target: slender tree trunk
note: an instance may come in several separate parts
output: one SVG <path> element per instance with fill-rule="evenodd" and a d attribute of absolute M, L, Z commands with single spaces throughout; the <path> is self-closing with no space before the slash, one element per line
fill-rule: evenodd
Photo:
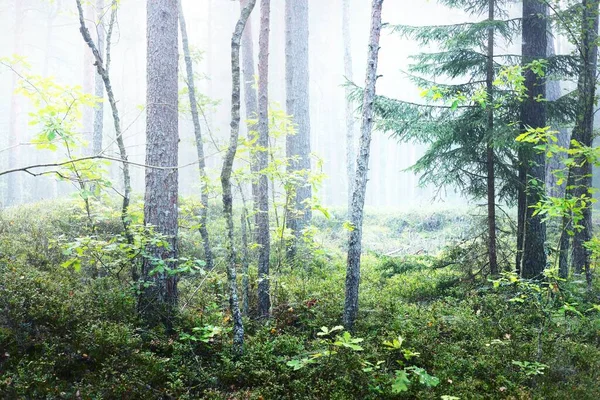
<path fill-rule="evenodd" d="M 494 151 L 493 147 L 494 127 L 493 83 L 494 79 L 494 27 L 489 27 L 488 32 L 487 57 L 486 87 L 488 104 L 487 107 L 487 147 L 486 153 L 487 169 L 487 205 L 488 233 L 488 253 L 490 272 L 493 276 L 498 274 L 496 240 L 495 180 Z M 495 0 L 489 0 L 488 12 L 490 21 L 494 21 L 494 14 Z"/>
<path fill-rule="evenodd" d="M 259 40 L 259 59 L 258 106 L 259 113 L 258 126 L 259 137 L 258 144 L 262 150 L 257 154 L 258 167 L 259 171 L 265 170 L 268 166 L 269 129 L 268 111 L 269 105 L 268 89 L 269 57 L 270 13 L 270 0 L 261 0 L 261 24 Z M 270 317 L 270 292 L 269 271 L 270 249 L 269 210 L 268 187 L 268 176 L 262 172 L 259 177 L 259 183 L 257 223 L 257 239 L 259 247 L 258 262 L 258 315 L 263 318 Z"/>
<path fill-rule="evenodd" d="M 140 302 L 142 314 L 149 324 L 164 323 L 168 329 L 172 329 L 172 318 L 178 301 L 177 276 L 169 272 L 176 268 L 178 253 L 178 141 L 178 9 L 177 0 L 147 0 L 147 96 L 146 165 L 164 167 L 164 169 L 146 168 L 145 185 L 144 223 L 154 227 L 155 231 L 163 235 L 168 243 L 169 247 L 158 247 L 152 246 L 146 250 L 157 262 L 149 258 L 144 261 L 142 268 L 143 279 L 153 282 L 153 286 L 143 287 Z"/>
<path fill-rule="evenodd" d="M 21 102 L 18 95 L 14 92 L 17 86 L 18 78 L 15 73 L 13 75 L 9 122 L 9 146 L 11 149 L 8 153 L 8 169 L 16 168 L 21 156 L 20 145 L 22 132 L 19 122 L 19 115 L 21 111 Z M 23 1 L 18 0 L 15 6 L 15 24 L 13 33 L 14 37 L 13 54 L 22 55 L 23 47 L 24 18 L 25 12 Z M 6 200 L 6 206 L 12 206 L 18 204 L 21 199 L 21 195 L 22 183 L 20 174 L 9 174 L 7 177 Z"/>
<path fill-rule="evenodd" d="M 84 41 L 83 77 L 82 82 L 83 92 L 87 94 L 95 94 L 94 87 L 94 77 L 97 76 L 96 69 L 94 66 L 94 56 L 85 42 Z M 85 155 L 94 155 L 93 144 L 94 114 L 95 108 L 91 107 L 85 107 L 83 110 L 82 119 L 82 123 L 84 131 L 84 136 L 88 142 L 88 146 L 82 153 Z M 95 31 L 96 27 L 95 20 L 96 22 L 96 9 L 92 3 L 84 4 L 84 11 L 86 19 L 86 26 L 89 31 Z M 45 39 L 48 40 L 48 35 Z"/>
<path fill-rule="evenodd" d="M 359 141 L 359 152 L 356 163 L 356 172 L 352 204 L 351 221 L 353 228 L 349 236 L 346 279 L 345 300 L 343 319 L 344 326 L 349 330 L 353 330 L 358 311 L 358 300 L 360 277 L 360 264 L 362 248 L 362 239 L 363 217 L 370 153 L 370 147 L 373 122 L 373 108 L 376 91 L 377 71 L 380 39 L 382 24 L 382 12 L 383 0 L 373 0 L 372 5 L 371 25 L 364 96 L 363 100 L 361 133 Z"/>
<path fill-rule="evenodd" d="M 257 96 L 255 88 L 255 74 L 254 45 L 252 31 L 252 20 L 250 16 L 247 22 L 243 34 L 241 42 L 242 62 L 242 69 L 244 84 L 244 98 L 247 126 L 247 133 L 248 139 L 252 139 L 256 130 L 256 124 L 250 123 L 249 120 L 258 118 L 258 107 Z M 253 180 L 252 185 L 252 190 L 253 206 L 255 218 L 255 224 L 258 214 L 258 194 L 259 190 L 257 181 Z M 253 176 L 256 176 L 258 171 L 257 160 L 253 154 L 250 165 Z M 249 0 L 240 0 L 241 9 L 245 8 L 248 4 Z"/>
<path fill-rule="evenodd" d="M 531 185 L 526 182 L 526 199 L 525 206 L 523 256 L 521 274 L 525 279 L 540 278 L 546 266 L 546 253 L 545 249 L 546 227 L 541 215 L 535 215 L 532 206 L 538 203 L 542 198 L 545 179 L 545 154 L 535 150 L 530 146 L 524 149 L 525 159 L 520 160 L 527 170 L 526 179 L 536 180 L 540 185 Z M 523 65 L 528 64 L 535 60 L 546 59 L 547 55 L 547 4 L 535 0 L 524 0 L 523 5 L 523 36 L 522 45 Z M 546 87 L 545 78 L 537 75 L 528 69 L 525 73 L 525 86 L 527 90 L 527 99 L 523 102 L 521 112 L 521 128 L 523 132 L 529 128 L 542 128 L 546 126 L 546 102 L 538 99 L 546 99 Z"/>
<path fill-rule="evenodd" d="M 103 139 L 104 102 L 99 102 L 94 109 L 94 116 L 92 140 L 92 148 L 93 154 L 98 154 L 102 153 Z M 97 24 L 96 30 L 97 32 L 97 46 L 100 57 L 103 58 L 105 53 L 106 37 L 104 19 L 104 14 L 105 0 L 96 0 Z M 95 96 L 104 99 L 104 83 L 103 78 L 100 73 L 95 73 Z"/>
<path fill-rule="evenodd" d="M 242 207 L 241 222 L 242 256 L 242 315 L 247 316 L 249 312 L 249 296 L 250 292 L 249 287 L 249 263 L 248 240 L 248 214 L 246 206 Z"/>
<path fill-rule="evenodd" d="M 241 11 L 240 16 L 232 36 L 231 45 L 232 87 L 231 129 L 229 146 L 223 164 L 221 175 L 221 180 L 223 191 L 223 198 L 224 214 L 227 226 L 227 272 L 230 295 L 230 306 L 233 319 L 234 349 L 238 355 L 243 352 L 244 334 L 244 328 L 239 304 L 237 282 L 235 241 L 234 236 L 233 207 L 233 201 L 231 179 L 233 164 L 237 150 L 240 126 L 241 85 L 240 70 L 240 45 L 243 32 L 249 17 L 256 4 L 256 0 L 248 0 L 247 4 Z"/>
<path fill-rule="evenodd" d="M 564 160 L 564 155 L 554 155 L 554 157 L 546 160 L 546 192 L 548 196 L 555 197 L 565 197 L 566 181 L 558 186 L 558 179 L 553 172 L 558 171 L 562 171 L 565 169 Z M 557 100 L 561 97 L 561 84 L 559 80 L 553 79 L 547 81 L 546 85 L 547 89 L 547 93 L 546 97 L 549 102 L 553 102 Z M 557 137 L 557 145 L 568 148 L 570 140 L 570 130 L 565 128 L 560 128 Z M 556 55 L 555 42 L 555 38 L 552 32 L 548 32 L 548 49 L 547 56 L 550 57 Z"/>
<path fill-rule="evenodd" d="M 559 276 L 564 279 L 568 278 L 569 272 L 569 264 L 568 264 L 570 245 L 570 237 L 568 232 L 572 230 L 572 224 L 570 216 L 564 215 L 562 219 L 560 235 L 559 250 Z M 566 196 L 570 195 L 570 191 L 564 195 Z M 569 183 L 572 179 L 568 179 Z M 567 183 L 567 187 L 570 185 Z"/>
<path fill-rule="evenodd" d="M 207 228 L 207 215 L 209 203 L 207 183 L 208 183 L 208 177 L 206 173 L 206 166 L 202 135 L 199 114 L 196 99 L 196 89 L 194 79 L 193 63 L 190 55 L 188 35 L 181 0 L 178 0 L 179 14 L 179 20 L 187 77 L 186 81 L 188 89 L 191 113 L 195 137 L 199 171 L 201 184 L 201 203 L 202 207 L 200 211 L 200 233 L 202 237 L 205 256 L 206 268 L 211 271 L 214 266 L 214 259 L 210 243 L 209 234 Z"/>
<path fill-rule="evenodd" d="M 347 86 L 345 90 L 346 102 L 345 119 L 346 117 L 346 165 L 347 183 L 348 213 L 351 209 L 356 157 L 354 148 L 355 134 L 354 107 L 352 102 L 349 98 L 352 91 L 351 87 Z M 354 78 L 353 73 L 352 44 L 351 25 L 350 0 L 343 0 L 342 16 L 342 20 L 344 55 L 344 73 L 347 80 L 352 82 Z"/>
<path fill-rule="evenodd" d="M 296 129 L 296 134 L 286 136 L 286 156 L 289 160 L 288 173 L 310 170 L 310 121 L 309 98 L 309 9 L 308 0 L 286 0 L 285 6 L 286 22 L 286 104 L 287 114 L 292 116 Z M 311 207 L 306 204 L 312 197 L 312 188 L 306 181 L 302 181 L 295 189 L 291 203 L 292 207 L 288 207 L 286 216 L 287 228 L 291 229 L 295 237 L 288 250 L 288 255 L 293 257 L 296 251 L 297 239 L 304 226 L 310 223 L 311 217 Z"/>
<path fill-rule="evenodd" d="M 597 41 L 598 37 L 598 22 L 599 0 L 583 0 L 583 20 L 584 27 L 582 45 L 582 68 L 578 85 L 580 110 L 572 135 L 572 139 L 585 146 L 593 146 L 593 122 L 595 104 L 596 82 L 598 47 Z M 590 251 L 583 245 L 592 238 L 592 211 L 589 201 L 583 209 L 582 229 L 575 229 L 575 235 L 573 239 L 573 268 L 576 273 L 586 272 L 587 286 L 591 286 Z M 585 195 L 591 197 L 590 191 L 592 183 L 592 167 L 590 162 L 580 158 L 570 172 L 573 177 L 573 196 L 578 197 Z"/>
<path fill-rule="evenodd" d="M 525 164 L 526 160 L 526 151 L 523 144 L 521 144 L 518 150 L 518 181 L 517 204 L 517 241 L 516 264 L 516 271 L 519 276 L 521 276 L 522 270 L 522 264 L 524 247 L 525 233 L 525 227 L 527 208 L 527 200 L 526 196 L 527 182 L 527 168 Z"/>
<path fill-rule="evenodd" d="M 128 208 L 130 203 L 131 193 L 131 186 L 130 167 L 128 161 L 128 157 L 122 134 L 120 118 L 115 96 L 112 87 L 110 78 L 111 48 L 111 39 L 116 17 L 117 5 L 116 0 L 113 0 L 112 9 L 106 41 L 106 59 L 102 59 L 102 54 L 99 48 L 93 40 L 90 33 L 85 24 L 81 0 L 76 0 L 79 14 L 80 31 L 84 40 L 91 50 L 94 56 L 97 73 L 101 76 L 109 101 L 111 107 L 117 144 L 122 162 L 123 184 L 124 189 L 121 214 L 121 218 L 128 241 L 132 244 L 133 238 L 130 229 L 130 220 L 128 216 Z M 154 164 L 149 163 L 149 165 L 158 165 Z"/>

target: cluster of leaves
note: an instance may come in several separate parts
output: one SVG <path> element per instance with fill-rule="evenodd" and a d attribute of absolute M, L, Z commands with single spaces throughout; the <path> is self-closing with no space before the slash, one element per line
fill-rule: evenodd
<path fill-rule="evenodd" d="M 371 361 L 361 358 L 359 362 L 363 365 L 362 371 L 370 376 L 370 387 L 372 391 L 381 394 L 386 392 L 385 386 L 389 382 L 389 393 L 396 394 L 408 391 L 411 382 L 410 376 L 416 378 L 418 382 L 426 387 L 435 387 L 440 383 L 439 379 L 428 374 L 425 369 L 412 365 L 404 365 L 411 360 L 419 356 L 419 353 L 403 347 L 404 340 L 401 336 L 390 341 L 384 341 L 383 345 L 385 349 L 400 356 L 395 360 L 401 369 L 389 368 L 386 362 L 381 360 Z M 332 328 L 322 327 L 317 334 L 320 344 L 326 346 L 326 348 L 309 354 L 308 356 L 287 361 L 286 365 L 297 371 L 309 365 L 336 362 L 331 360 L 340 351 L 348 351 L 354 353 L 361 352 L 365 349 L 360 345 L 365 339 L 353 337 L 350 332 L 344 330 L 342 326 L 336 326 Z"/>

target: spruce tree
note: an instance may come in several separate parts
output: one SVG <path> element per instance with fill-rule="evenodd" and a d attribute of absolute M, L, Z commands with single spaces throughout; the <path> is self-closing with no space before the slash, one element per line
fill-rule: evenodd
<path fill-rule="evenodd" d="M 439 188 L 453 187 L 476 199 L 483 198 L 487 200 L 488 267 L 492 274 L 498 273 L 496 242 L 496 204 L 498 199 L 507 200 L 514 198 L 516 192 L 515 155 L 514 137 L 517 133 L 514 126 L 505 121 L 517 121 L 517 100 L 510 87 L 501 88 L 494 84 L 500 69 L 519 63 L 519 56 L 495 53 L 495 40 L 509 42 L 519 30 L 519 20 L 502 18 L 506 15 L 503 3 L 491 0 L 447 0 L 440 2 L 446 6 L 465 10 L 480 21 L 457 24 L 417 27 L 403 25 L 393 26 L 393 31 L 418 42 L 423 46 L 435 45 L 439 50 L 413 56 L 414 62 L 408 72 L 418 86 L 425 89 L 422 94 L 429 100 L 419 104 L 379 97 L 376 108 L 380 128 L 392 133 L 402 140 L 418 141 L 428 144 L 429 148 L 413 167 L 414 171 L 422 175 L 422 182 L 432 184 Z"/>
<path fill-rule="evenodd" d="M 421 183 L 430 184 L 440 189 L 452 188 L 475 200 L 486 199 L 488 269 L 491 274 L 498 274 L 496 243 L 496 208 L 498 201 L 512 204 L 516 201 L 519 188 L 518 165 L 518 145 L 515 140 L 519 133 L 522 103 L 528 93 L 523 94 L 523 82 L 510 78 L 522 63 L 522 55 L 501 53 L 496 51 L 520 35 L 521 18 L 507 18 L 507 2 L 482 0 L 440 0 L 441 5 L 466 11 L 472 22 L 445 25 L 423 26 L 395 25 L 391 27 L 393 32 L 416 41 L 424 48 L 431 46 L 434 50 L 415 55 L 407 73 L 418 87 L 422 88 L 423 101 L 417 103 L 381 96 L 377 97 L 375 107 L 378 129 L 391 134 L 401 141 L 419 142 L 428 146 L 425 153 L 411 169 L 421 176 Z M 565 96 L 546 104 L 549 123 L 570 121 L 573 114 L 573 96 Z M 572 72 L 573 57 L 553 56 L 544 61 L 547 75 L 562 76 Z M 355 99 L 361 93 L 360 89 L 353 92 Z"/>

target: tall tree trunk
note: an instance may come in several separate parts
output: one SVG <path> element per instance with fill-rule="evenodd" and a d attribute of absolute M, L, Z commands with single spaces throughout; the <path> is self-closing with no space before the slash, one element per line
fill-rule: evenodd
<path fill-rule="evenodd" d="M 345 88 L 346 104 L 345 116 L 346 120 L 346 161 L 348 213 L 351 209 L 356 156 L 354 147 L 355 134 L 354 107 L 352 102 L 349 98 L 353 89 L 349 86 Z M 344 56 L 344 73 L 347 80 L 352 82 L 354 78 L 353 73 L 352 44 L 351 25 L 350 0 L 342 0 L 342 21 Z"/>
<path fill-rule="evenodd" d="M 593 120 L 595 104 L 596 82 L 598 47 L 597 41 L 598 37 L 598 21 L 599 0 L 583 0 L 583 16 L 582 63 L 578 85 L 580 110 L 572 135 L 572 139 L 585 146 L 593 146 Z M 590 251 L 583 245 L 592 238 L 592 212 L 591 205 L 588 201 L 583 210 L 582 229 L 576 230 L 573 240 L 573 268 L 576 273 L 586 272 L 587 285 L 591 287 Z M 578 197 L 585 195 L 591 197 L 590 191 L 592 183 L 592 164 L 581 157 L 569 173 L 573 176 L 573 196 Z"/>
<path fill-rule="evenodd" d="M 149 258 L 144 261 L 142 268 L 143 278 L 154 284 L 143 288 L 140 303 L 142 314 L 150 324 L 164 323 L 169 330 L 172 326 L 172 318 L 178 299 L 177 276 L 169 273 L 175 268 L 178 255 L 178 141 L 178 11 L 177 0 L 147 0 L 147 97 L 146 164 L 162 168 L 146 168 L 145 185 L 144 223 L 153 226 L 157 233 L 164 235 L 169 247 L 151 247 L 146 250 L 157 262 Z"/>
<path fill-rule="evenodd" d="M 285 6 L 286 22 L 286 104 L 287 114 L 292 116 L 296 129 L 296 134 L 286 136 L 286 156 L 289 160 L 288 173 L 310 170 L 310 125 L 309 92 L 309 13 L 308 0 L 286 0 Z M 304 179 L 297 187 L 287 210 L 286 225 L 297 238 L 304 226 L 310 223 L 311 217 L 311 207 L 307 203 L 312 197 L 312 188 Z M 297 239 L 292 242 L 288 252 L 291 257 L 295 254 Z"/>
<path fill-rule="evenodd" d="M 533 149 L 533 146 L 527 146 L 522 153 L 526 156 L 521 161 L 527 172 L 526 179 L 536 180 L 539 185 L 531 185 L 526 181 L 526 199 L 525 206 L 523 256 L 521 274 L 525 279 L 540 278 L 546 266 L 545 242 L 546 238 L 546 227 L 541 215 L 535 215 L 532 206 L 538 203 L 543 197 L 543 184 L 545 180 L 545 154 Z M 546 59 L 548 46 L 547 19 L 547 5 L 537 0 L 523 0 L 523 23 L 522 44 L 523 66 L 535 60 Z M 546 87 L 545 78 L 537 75 L 528 69 L 525 73 L 525 87 L 527 91 L 527 99 L 523 102 L 521 112 L 521 130 L 524 131 L 529 128 L 544 128 L 546 124 L 546 102 L 538 99 L 546 99 Z"/>
<path fill-rule="evenodd" d="M 84 40 L 88 45 L 94 56 L 97 73 L 101 76 L 103 84 L 107 94 L 111 108 L 115 132 L 116 140 L 122 162 L 123 184 L 124 189 L 121 213 L 121 218 L 125 234 L 129 243 L 133 243 L 133 237 L 130 231 L 130 220 L 128 216 L 128 208 L 130 203 L 131 193 L 131 184 L 130 169 L 127 152 L 125 146 L 122 134 L 120 118 L 118 109 L 110 78 L 111 48 L 111 39 L 116 17 L 117 5 L 117 0 L 113 0 L 111 7 L 112 10 L 106 40 L 106 57 L 104 61 L 101 51 L 97 46 L 85 24 L 81 0 L 76 0 L 79 14 L 80 31 Z"/>
<path fill-rule="evenodd" d="M 102 152 L 103 138 L 104 102 L 99 102 L 94 109 L 94 116 L 92 140 L 92 150 L 93 154 L 99 154 Z M 96 0 L 97 24 L 96 30 L 97 32 L 97 46 L 100 58 L 103 58 L 105 53 L 106 39 L 104 16 L 105 0 Z M 104 99 L 104 83 L 103 78 L 100 73 L 95 73 L 95 96 Z"/>
<path fill-rule="evenodd" d="M 256 3 L 256 0 L 248 0 L 247 4 L 241 11 L 240 16 L 232 36 L 231 45 L 232 89 L 231 124 L 230 143 L 224 159 L 221 175 L 221 180 L 223 192 L 223 200 L 224 214 L 227 226 L 227 272 L 230 294 L 230 306 L 234 324 L 233 331 L 234 350 L 238 354 L 242 354 L 244 339 L 244 328 L 239 304 L 237 284 L 236 261 L 233 214 L 233 201 L 231 179 L 233 164 L 237 150 L 239 136 L 241 95 L 240 68 L 240 44 L 245 25 Z"/>
<path fill-rule="evenodd" d="M 258 106 L 259 113 L 258 126 L 259 137 L 258 144 L 262 150 L 257 154 L 258 170 L 263 171 L 268 167 L 269 127 L 268 111 L 269 105 L 268 89 L 270 17 L 270 0 L 262 0 L 260 9 L 261 21 L 259 40 L 259 57 Z M 257 223 L 256 229 L 257 233 L 257 241 L 259 246 L 258 255 L 258 316 L 265 318 L 270 316 L 270 290 L 269 271 L 270 249 L 269 210 L 268 187 L 268 176 L 262 172 L 259 177 L 259 183 Z"/>
<path fill-rule="evenodd" d="M 362 247 L 363 216 L 370 154 L 370 147 L 374 115 L 373 108 L 376 91 L 377 71 L 380 39 L 382 24 L 382 10 L 383 0 L 373 0 L 372 7 L 371 24 L 364 95 L 363 100 L 361 133 L 359 141 L 359 152 L 356 162 L 356 172 L 352 202 L 351 221 L 353 228 L 349 236 L 346 279 L 345 300 L 343 319 L 344 326 L 349 330 L 353 330 L 358 311 L 358 300 L 360 277 L 360 266 Z"/>
<path fill-rule="evenodd" d="M 490 273 L 495 276 L 498 272 L 496 242 L 496 224 L 495 189 L 495 177 L 494 154 L 493 144 L 494 132 L 494 116 L 493 93 L 494 69 L 494 29 L 491 25 L 488 30 L 487 57 L 486 85 L 487 99 L 487 147 L 486 151 L 487 173 L 487 202 L 488 236 L 488 254 Z M 495 0 L 489 0 L 488 11 L 489 17 L 489 21 L 494 21 L 494 14 Z"/>
<path fill-rule="evenodd" d="M 208 177 L 206 173 L 206 166 L 202 135 L 199 114 L 196 99 L 196 89 L 194 79 L 193 63 L 190 55 L 188 35 L 181 0 L 178 0 L 179 14 L 179 22 L 182 39 L 182 43 L 186 68 L 187 79 L 186 81 L 188 89 L 191 113 L 195 137 L 201 186 L 201 203 L 202 207 L 200 211 L 200 232 L 203 242 L 206 266 L 207 270 L 212 270 L 214 265 L 212 250 L 210 244 L 210 240 L 207 228 L 207 215 L 209 203 L 207 183 L 208 183 Z"/>
<path fill-rule="evenodd" d="M 21 111 L 21 102 L 19 97 L 15 92 L 18 80 L 18 76 L 13 74 L 11 101 L 10 104 L 9 129 L 9 146 L 11 149 L 8 155 L 8 169 L 16 168 L 21 156 L 20 146 L 22 131 L 19 121 L 19 115 Z M 15 6 L 15 17 L 13 54 L 22 55 L 23 47 L 24 20 L 25 12 L 23 1 L 18 0 Z M 7 175 L 6 202 L 6 206 L 12 206 L 18 204 L 21 199 L 22 183 L 21 178 L 21 174 L 13 174 Z"/>
<path fill-rule="evenodd" d="M 546 160 L 546 195 L 553 197 L 565 197 L 567 184 L 565 181 L 558 186 L 558 180 L 554 173 L 556 171 L 564 171 L 565 167 L 564 162 L 565 156 L 561 155 L 555 154 L 553 158 Z M 559 233 L 558 260 L 559 276 L 565 280 L 569 275 L 568 260 L 569 236 L 566 230 L 571 230 L 569 218 L 563 215 Z M 555 101 L 561 96 L 560 83 L 558 80 L 550 80 L 546 83 L 547 89 L 546 99 L 551 102 Z M 559 130 L 557 144 L 564 148 L 569 147 L 570 137 L 570 131 L 564 127 Z M 552 32 L 548 32 L 548 57 L 555 55 L 557 52 L 555 48 L 555 38 Z"/>
<path fill-rule="evenodd" d="M 253 139 L 253 131 L 256 131 L 256 124 L 250 123 L 249 120 L 258 118 L 258 106 L 256 90 L 254 86 L 255 82 L 255 74 L 254 45 L 252 31 L 252 21 L 250 16 L 247 22 L 242 37 L 241 43 L 243 83 L 244 91 L 244 98 L 247 126 L 247 133 L 248 139 Z M 253 209 L 255 217 L 255 224 L 258 213 L 258 183 L 253 179 L 252 186 Z M 250 165 L 253 175 L 256 175 L 258 171 L 256 156 L 252 156 Z M 241 9 L 245 8 L 248 4 L 249 0 L 240 0 Z"/>

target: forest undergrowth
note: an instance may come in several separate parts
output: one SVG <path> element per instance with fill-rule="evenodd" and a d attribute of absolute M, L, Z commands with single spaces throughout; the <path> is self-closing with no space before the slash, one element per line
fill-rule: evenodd
<path fill-rule="evenodd" d="M 550 271 L 542 282 L 520 280 L 508 271 L 514 253 L 510 223 L 500 225 L 499 250 L 506 272 L 494 281 L 485 276 L 485 227 L 474 209 L 440 209 L 436 211 L 366 212 L 359 319 L 354 332 L 345 332 L 340 325 L 344 299 L 346 220 L 343 210 L 331 210 L 327 218 L 318 215 L 294 261 L 286 261 L 276 246 L 271 255 L 272 318 L 266 322 L 256 317 L 256 266 L 251 264 L 245 348 L 241 357 L 232 352 L 232 325 L 224 262 L 225 227 L 217 206 L 207 213 L 217 262 L 211 271 L 202 266 L 201 238 L 197 228 L 198 200 L 185 199 L 180 206 L 180 283 L 179 312 L 171 332 L 145 328 L 137 309 L 137 289 L 129 274 L 145 247 L 119 238 L 122 227 L 118 207 L 94 203 L 94 226 L 79 203 L 60 200 L 3 210 L 0 216 L 0 398 L 9 399 L 443 399 L 600 399 L 600 285 L 596 279 L 593 290 L 587 292 L 584 279 L 562 280 Z M 142 222 L 142 205 L 135 202 L 131 209 L 132 227 Z M 143 242 L 144 234 L 138 232 L 135 239 Z"/>

